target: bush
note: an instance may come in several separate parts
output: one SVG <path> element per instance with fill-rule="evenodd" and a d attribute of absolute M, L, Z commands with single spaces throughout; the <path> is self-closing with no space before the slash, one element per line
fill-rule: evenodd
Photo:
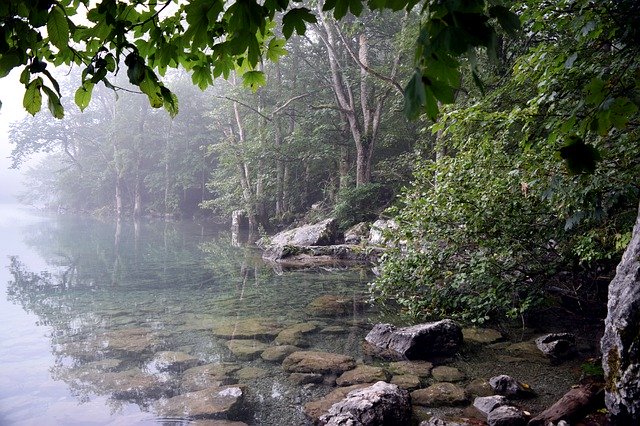
<path fill-rule="evenodd" d="M 379 183 L 370 183 L 355 187 L 341 190 L 338 195 L 338 199 L 334 208 L 333 214 L 338 223 L 339 229 L 343 230 L 357 223 L 376 219 L 381 211 L 387 206 L 392 197 L 391 191 L 385 186 Z"/>

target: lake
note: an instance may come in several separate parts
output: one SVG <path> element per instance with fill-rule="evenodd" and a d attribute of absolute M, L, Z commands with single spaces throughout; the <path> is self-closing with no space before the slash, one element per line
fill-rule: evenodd
<path fill-rule="evenodd" d="M 197 358 L 197 364 L 228 364 L 241 368 L 229 380 L 251 385 L 245 403 L 248 412 L 238 414 L 247 422 L 259 424 L 298 424 L 305 421 L 300 403 L 317 396 L 319 390 L 292 386 L 278 365 L 243 353 L 240 360 L 228 347 L 227 341 L 252 334 L 267 345 L 281 329 L 316 319 L 310 326 L 315 331 L 298 344 L 359 357 L 360 343 L 367 330 L 367 315 L 360 302 L 368 280 L 366 271 L 358 269 L 278 273 L 263 263 L 257 250 L 233 246 L 227 229 L 190 222 L 152 222 L 115 224 L 88 218 L 42 216 L 12 206 L 0 210 L 0 248 L 2 297 L 0 301 L 0 424 L 68 425 L 181 423 L 183 419 L 164 416 L 159 402 L 181 393 L 180 374 L 184 371 L 165 371 L 157 365 L 156 353 L 176 352 Z M 322 295 L 334 295 L 348 301 L 346 314 L 336 318 L 316 318 L 305 309 L 310 302 Z"/>

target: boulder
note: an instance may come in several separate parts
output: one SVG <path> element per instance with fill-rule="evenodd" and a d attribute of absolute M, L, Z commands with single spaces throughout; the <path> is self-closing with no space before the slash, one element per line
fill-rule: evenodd
<path fill-rule="evenodd" d="M 521 383 L 507 375 L 501 375 L 490 378 L 489 382 L 493 390 L 497 394 L 512 398 L 519 398 L 536 396 L 535 394 L 529 385 Z"/>
<path fill-rule="evenodd" d="M 464 422 L 460 422 L 452 420 L 446 420 L 436 416 L 432 416 L 429 420 L 422 421 L 418 426 L 467 426 L 471 423 Z"/>
<path fill-rule="evenodd" d="M 260 379 L 268 376 L 270 371 L 261 368 L 248 366 L 234 372 L 234 376 L 240 381 L 248 381 Z"/>
<path fill-rule="evenodd" d="M 346 386 L 363 383 L 372 383 L 380 381 L 387 381 L 387 373 L 380 367 L 364 365 L 360 365 L 353 369 L 345 372 L 335 380 L 338 386 Z"/>
<path fill-rule="evenodd" d="M 453 406 L 465 404 L 467 400 L 464 389 L 451 383 L 444 382 L 432 385 L 425 389 L 419 389 L 412 392 L 411 393 L 412 404 L 416 405 L 433 407 L 446 406 Z"/>
<path fill-rule="evenodd" d="M 227 348 L 233 353 L 235 357 L 241 360 L 252 360 L 258 358 L 263 351 L 268 348 L 268 345 L 262 342 L 256 340 L 246 339 L 239 339 L 237 340 L 231 340 L 226 343 Z"/>
<path fill-rule="evenodd" d="M 167 392 L 168 388 L 167 384 L 162 382 L 154 375 L 149 374 L 137 368 L 133 368 L 128 370 L 117 372 L 102 372 L 94 371 L 94 375 L 84 376 L 82 380 L 95 386 L 96 392 L 100 394 L 111 394 L 113 398 L 117 399 L 130 400 L 155 399 Z"/>
<path fill-rule="evenodd" d="M 227 339 L 270 339 L 276 336 L 282 330 L 281 326 L 271 319 L 258 317 L 239 319 L 235 317 L 228 317 L 226 318 L 219 318 L 212 327 L 214 336 Z"/>
<path fill-rule="evenodd" d="M 227 418 L 234 415 L 239 409 L 244 396 L 244 392 L 242 388 L 238 386 L 225 386 L 221 387 L 210 388 L 200 391 L 187 393 L 173 397 L 158 403 L 157 408 L 158 413 L 162 416 L 170 417 L 213 418 Z"/>
<path fill-rule="evenodd" d="M 376 324 L 365 338 L 368 343 L 383 350 L 391 350 L 408 359 L 425 359 L 435 356 L 448 356 L 457 352 L 463 340 L 461 328 L 454 321 L 446 319 L 441 321 L 416 325 L 402 328 L 398 328 L 389 324 Z"/>
<path fill-rule="evenodd" d="M 577 354 L 576 344 L 574 335 L 570 333 L 553 333 L 537 338 L 535 341 L 537 348 L 547 356 L 555 360 L 562 360 L 571 358 Z"/>
<path fill-rule="evenodd" d="M 508 400 L 504 396 L 500 395 L 492 395 L 494 396 L 478 397 L 474 399 L 473 406 L 484 415 L 486 416 L 492 411 L 498 407 L 503 406 L 508 404 Z"/>
<path fill-rule="evenodd" d="M 435 380 L 441 382 L 458 382 L 463 380 L 467 377 L 465 374 L 456 368 L 447 366 L 438 366 L 432 370 L 432 375 Z"/>
<path fill-rule="evenodd" d="M 276 343 L 280 345 L 289 345 L 303 347 L 310 346 L 305 336 L 307 334 L 317 330 L 317 325 L 313 323 L 300 323 L 288 327 L 281 331 L 275 338 Z"/>
<path fill-rule="evenodd" d="M 312 383 L 315 384 L 322 383 L 324 380 L 324 376 L 320 374 L 314 373 L 291 373 L 288 378 L 291 382 L 299 386 Z"/>
<path fill-rule="evenodd" d="M 344 240 L 346 244 L 359 244 L 364 241 L 366 241 L 369 234 L 369 230 L 370 226 L 367 222 L 360 222 L 346 230 L 344 234 Z"/>
<path fill-rule="evenodd" d="M 183 352 L 169 351 L 164 351 L 156 353 L 156 354 L 151 362 L 152 370 L 163 371 L 181 372 L 200 364 L 200 360 L 192 355 Z"/>
<path fill-rule="evenodd" d="M 478 397 L 491 396 L 494 392 L 490 384 L 486 379 L 479 378 L 473 380 L 465 387 L 465 391 L 468 396 L 472 397 Z"/>
<path fill-rule="evenodd" d="M 194 367 L 187 370 L 183 373 L 181 383 L 181 389 L 185 392 L 191 392 L 232 384 L 236 382 L 231 376 L 235 371 L 240 370 L 240 366 L 233 364 L 208 364 L 202 366 Z"/>
<path fill-rule="evenodd" d="M 411 410 L 408 392 L 395 385 L 380 381 L 373 385 L 359 390 L 351 391 L 343 400 L 332 405 L 328 412 L 320 417 L 319 423 L 323 425 L 358 425 L 367 426 L 398 425 L 407 424 L 411 417 Z"/>
<path fill-rule="evenodd" d="M 160 343 L 153 333 L 152 329 L 142 328 L 127 328 L 108 332 L 97 338 L 97 349 L 103 350 L 107 352 L 123 353 L 129 355 L 141 355 L 153 351 Z"/>
<path fill-rule="evenodd" d="M 360 384 L 346 387 L 340 387 L 336 388 L 322 398 L 306 403 L 303 408 L 304 413 L 315 423 L 318 421 L 319 417 L 328 411 L 332 405 L 340 401 L 345 398 L 347 394 L 354 390 L 369 387 L 369 384 Z"/>
<path fill-rule="evenodd" d="M 292 353 L 300 350 L 300 348 L 296 346 L 290 345 L 278 345 L 276 346 L 271 346 L 267 348 L 262 352 L 261 357 L 263 359 L 266 361 L 275 362 L 282 362 L 286 357 Z"/>
<path fill-rule="evenodd" d="M 464 341 L 469 343 L 480 344 L 490 344 L 499 341 L 503 338 L 502 334 L 498 331 L 493 329 L 473 328 L 463 328 L 462 330 Z"/>
<path fill-rule="evenodd" d="M 387 220 L 379 219 L 374 222 L 371 226 L 369 233 L 368 244 L 375 246 L 382 246 L 387 245 L 387 240 L 385 237 L 385 233 L 390 230 L 394 230 L 398 228 L 398 226 L 396 222 L 392 220 Z"/>
<path fill-rule="evenodd" d="M 330 317 L 345 316 L 353 313 L 354 307 L 361 308 L 364 306 L 364 302 L 361 300 L 352 296 L 324 295 L 312 300 L 307 306 L 306 310 L 311 316 Z"/>
<path fill-rule="evenodd" d="M 394 375 L 389 383 L 395 384 L 404 389 L 409 390 L 414 390 L 420 388 L 421 384 L 421 381 L 419 377 L 414 375 L 408 374 L 402 375 Z"/>
<path fill-rule="evenodd" d="M 324 246 L 334 244 L 336 239 L 337 229 L 337 223 L 335 219 L 331 218 L 314 224 L 308 224 L 289 230 L 283 231 L 269 238 L 268 241 L 263 241 L 262 245 L 271 247 L 278 246 L 292 246 L 296 247 L 305 246 Z"/>
<path fill-rule="evenodd" d="M 417 376 L 421 378 L 429 377 L 433 368 L 433 364 L 427 361 L 400 361 L 396 362 L 390 362 L 388 369 L 389 371 L 395 374 L 409 374 Z"/>
<path fill-rule="evenodd" d="M 315 351 L 298 351 L 291 354 L 284 359 L 282 365 L 284 370 L 288 372 L 310 373 L 329 374 L 331 373 L 340 374 L 355 367 L 355 361 L 352 357 L 325 352 Z"/>
<path fill-rule="evenodd" d="M 492 410 L 487 417 L 487 423 L 491 426 L 525 426 L 527 423 L 527 417 L 522 411 L 512 406 L 503 405 Z"/>

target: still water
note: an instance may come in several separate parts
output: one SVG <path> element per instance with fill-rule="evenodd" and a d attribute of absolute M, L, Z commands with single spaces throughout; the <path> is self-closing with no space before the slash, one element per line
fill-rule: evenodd
<path fill-rule="evenodd" d="M 188 420 L 166 410 L 165 402 L 172 397 L 197 388 L 185 386 L 185 371 L 194 366 L 224 367 L 226 373 L 217 384 L 244 383 L 247 396 L 237 417 L 250 424 L 305 424 L 301 405 L 327 391 L 320 386 L 293 386 L 277 362 L 268 362 L 250 352 L 232 352 L 228 343 L 232 338 L 271 346 L 279 330 L 300 326 L 304 334 L 294 334 L 297 345 L 361 358 L 361 342 L 374 318 L 361 304 L 369 276 L 363 269 L 276 272 L 261 261 L 257 252 L 245 247 L 234 247 L 226 230 L 190 222 L 175 223 L 153 222 L 119 224 L 87 218 L 43 216 L 11 206 L 0 206 L 0 425 L 69 425 L 188 424 Z M 348 301 L 339 316 L 307 308 L 310 302 L 327 294 Z"/>

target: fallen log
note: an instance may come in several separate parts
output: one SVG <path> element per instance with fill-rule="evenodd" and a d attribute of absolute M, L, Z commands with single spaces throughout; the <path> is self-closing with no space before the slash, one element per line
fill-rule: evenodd
<path fill-rule="evenodd" d="M 596 404 L 603 404 L 603 397 L 604 383 L 600 380 L 595 380 L 592 377 L 570 390 L 554 404 L 534 418 L 529 421 L 528 426 L 546 426 L 549 424 L 556 424 L 561 420 L 571 422 L 579 419 L 593 409 Z"/>

